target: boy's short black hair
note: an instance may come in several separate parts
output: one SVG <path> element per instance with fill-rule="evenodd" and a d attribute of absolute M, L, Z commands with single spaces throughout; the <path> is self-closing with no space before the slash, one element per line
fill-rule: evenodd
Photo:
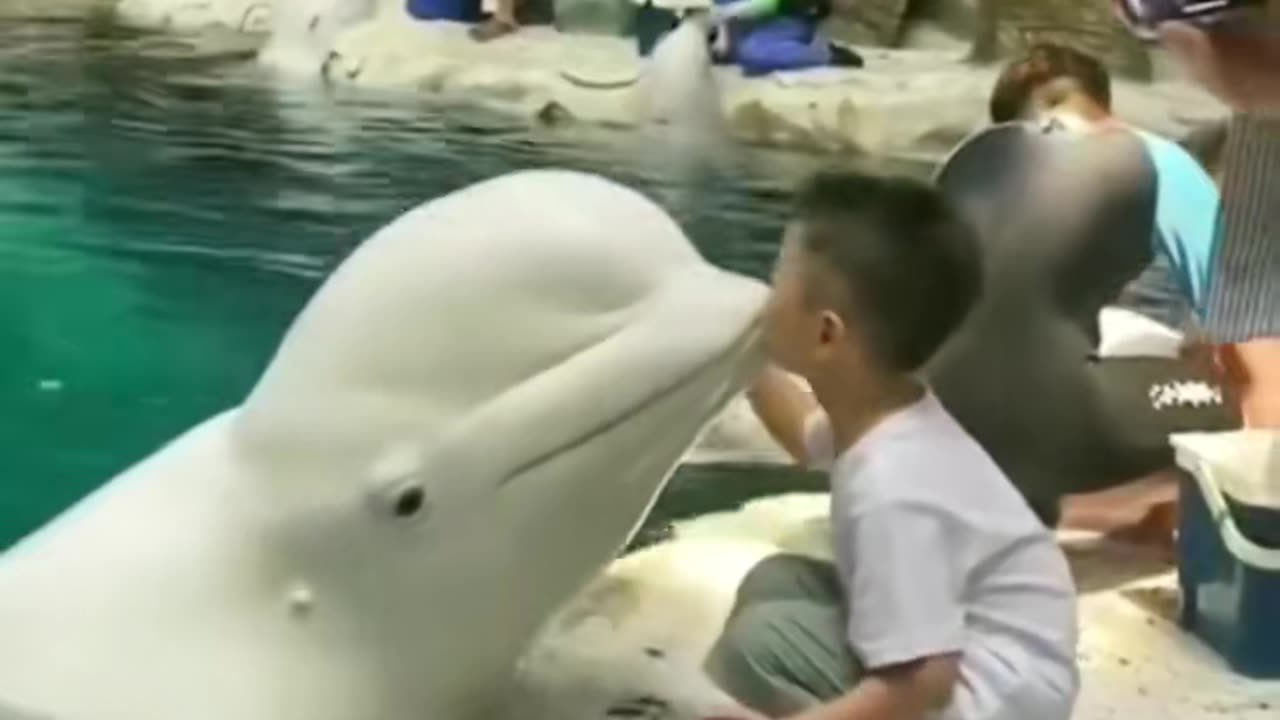
<path fill-rule="evenodd" d="M 1038 43 L 1029 48 L 1024 56 L 1006 66 L 997 80 L 989 100 L 989 112 L 992 122 L 999 123 L 1014 121 L 1021 117 L 1035 90 L 1059 78 L 1074 79 L 1084 93 L 1109 113 L 1111 108 L 1111 81 L 1107 70 L 1096 58 L 1084 52 L 1067 46 L 1050 43 Z"/>
<path fill-rule="evenodd" d="M 849 306 L 842 316 L 861 333 L 874 356 L 885 369 L 895 372 L 912 372 L 922 367 L 961 323 L 980 294 L 982 276 L 980 256 L 975 231 L 937 188 L 906 178 L 884 178 L 848 171 L 823 171 L 811 177 L 798 189 L 793 210 L 805 251 L 824 262 L 842 284 Z"/>
<path fill-rule="evenodd" d="M 1195 129 L 1184 136 L 1180 143 L 1184 149 L 1197 159 L 1207 172 L 1211 174 L 1216 172 L 1220 169 L 1221 161 L 1227 138 L 1229 125 L 1229 121 L 1219 121 Z"/>

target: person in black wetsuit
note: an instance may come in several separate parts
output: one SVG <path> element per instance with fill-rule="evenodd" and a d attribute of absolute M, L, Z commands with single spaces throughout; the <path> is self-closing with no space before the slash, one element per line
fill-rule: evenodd
<path fill-rule="evenodd" d="M 1062 496 L 1113 487 L 1173 465 L 1168 435 L 1174 432 L 1238 428 L 1240 419 L 1211 376 L 1187 361 L 1164 358 L 1097 358 L 1099 309 L 1115 300 L 1127 283 L 1151 263 L 1157 181 L 1155 169 L 1142 141 L 1130 133 L 1079 134 L 1029 123 L 996 125 L 965 142 L 948 160 L 936 178 L 940 187 L 976 225 L 983 247 L 986 283 L 980 300 L 966 322 L 924 369 L 940 400 L 997 461 L 1047 525 L 1056 525 Z"/>
<path fill-rule="evenodd" d="M 1156 167 L 1159 182 L 1152 263 L 1126 287 L 1114 305 L 1143 315 L 1182 334 L 1194 329 L 1197 316 L 1203 316 L 1210 283 L 1216 235 L 1214 221 L 1218 211 L 1219 194 L 1203 160 L 1197 164 L 1187 150 L 1161 137 L 1121 122 L 1112 112 L 1111 79 L 1100 60 L 1071 46 L 1040 42 L 1006 66 L 995 83 L 989 102 L 990 119 L 995 123 L 1052 118 L 1071 121 L 1092 129 L 1110 131 L 1123 130 L 1137 134 L 1144 141 Z"/>
<path fill-rule="evenodd" d="M 832 0 L 717 0 L 711 17 L 716 30 L 714 53 L 718 59 L 737 63 L 746 75 L 761 75 L 776 71 L 797 70 L 826 66 L 861 67 L 864 61 L 855 51 L 824 38 L 817 27 L 832 11 Z"/>

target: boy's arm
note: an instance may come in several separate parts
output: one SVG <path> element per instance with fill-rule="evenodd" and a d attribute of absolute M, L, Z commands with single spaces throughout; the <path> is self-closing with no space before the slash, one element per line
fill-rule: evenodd
<path fill-rule="evenodd" d="M 801 715 L 804 720 L 920 720 L 950 703 L 958 678 L 958 661 L 966 641 L 964 598 L 965 570 L 958 564 L 954 546 L 958 538 L 949 533 L 944 505 L 920 500 L 886 497 L 853 504 L 833 505 L 832 511 L 842 516 L 834 540 L 853 551 L 853 560 L 846 576 L 848 641 L 869 671 L 866 679 L 842 698 Z M 894 469 L 879 468 L 882 475 Z"/>
<path fill-rule="evenodd" d="M 813 397 L 798 386 L 786 372 L 770 364 L 761 373 L 746 393 L 755 412 L 772 437 L 802 466 L 807 466 L 810 460 L 805 435 L 806 421 L 819 408 Z"/>
<path fill-rule="evenodd" d="M 943 708 L 950 702 L 958 677 L 958 655 L 950 654 L 932 657 L 875 672 L 842 697 L 794 716 L 791 720 L 923 720 L 931 713 Z"/>

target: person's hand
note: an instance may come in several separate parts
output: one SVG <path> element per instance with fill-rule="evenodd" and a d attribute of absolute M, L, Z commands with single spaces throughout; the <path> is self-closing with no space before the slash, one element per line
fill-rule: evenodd
<path fill-rule="evenodd" d="M 1280 117 L 1280 0 L 1271 0 L 1264 11 L 1265 17 L 1252 18 L 1247 26 L 1243 23 L 1220 28 L 1206 28 L 1183 22 L 1164 23 L 1160 28 L 1161 41 L 1197 81 L 1213 94 L 1235 110 Z"/>

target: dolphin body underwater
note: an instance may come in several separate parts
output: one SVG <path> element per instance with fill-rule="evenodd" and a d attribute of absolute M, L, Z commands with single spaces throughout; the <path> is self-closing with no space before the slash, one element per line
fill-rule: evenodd
<path fill-rule="evenodd" d="M 196 426 L 124 472 L 0 557 L 0 707 L 59 720 L 409 720 L 489 717 L 537 628 L 621 551 L 699 430 L 757 369 L 758 316 L 767 292 L 764 284 L 720 270 L 703 260 L 668 214 L 637 193 L 593 175 L 542 169 L 504 175 L 429 201 L 375 232 L 333 273 L 302 312 L 243 404 Z"/>

